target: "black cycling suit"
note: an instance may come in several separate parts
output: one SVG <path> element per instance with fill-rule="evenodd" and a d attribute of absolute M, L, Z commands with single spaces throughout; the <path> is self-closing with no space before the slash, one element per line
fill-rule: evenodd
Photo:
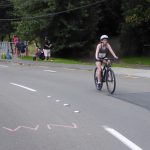
<path fill-rule="evenodd" d="M 105 59 L 107 56 L 108 55 L 109 49 L 107 47 L 103 47 L 101 46 L 101 48 L 99 49 L 98 57 L 99 59 L 96 59 L 96 61 L 100 61 L 100 62 L 103 62 L 103 59 Z M 99 59 L 101 59 L 99 60 Z M 101 60 L 101 61 L 100 60 Z"/>

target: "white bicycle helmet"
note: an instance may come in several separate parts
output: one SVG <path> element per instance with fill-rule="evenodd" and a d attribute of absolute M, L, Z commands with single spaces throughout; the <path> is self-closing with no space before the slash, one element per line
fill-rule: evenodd
<path fill-rule="evenodd" d="M 108 39 L 110 38 L 106 35 L 103 35 L 99 38 L 101 39 L 99 40 Z"/>

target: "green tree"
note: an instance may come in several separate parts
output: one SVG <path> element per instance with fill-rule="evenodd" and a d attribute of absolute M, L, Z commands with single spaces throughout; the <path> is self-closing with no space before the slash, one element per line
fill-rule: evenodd
<path fill-rule="evenodd" d="M 0 20 L 1 18 L 0 23 L 0 37 L 2 41 L 3 39 L 3 38 L 9 34 L 10 35 L 13 30 L 13 25 L 12 27 L 11 21 L 6 21 L 1 19 L 5 19 L 12 18 L 13 16 L 13 4 L 8 0 L 0 0 Z"/>
<path fill-rule="evenodd" d="M 144 45 L 146 44 L 150 44 L 149 41 L 150 43 L 150 0 L 123 0 L 122 6 L 123 4 L 124 18 L 124 22 L 122 26 L 121 43 L 123 51 L 123 54 L 128 55 L 137 55 L 139 56 L 144 55 Z"/>
<path fill-rule="evenodd" d="M 99 8 L 100 9 L 99 16 L 99 26 L 98 24 L 99 29 L 99 33 L 102 34 L 107 34 L 112 36 L 116 36 L 116 35 L 120 34 L 120 24 L 122 20 L 122 12 L 121 7 L 122 1 L 120 0 L 103 0 Z"/>
<path fill-rule="evenodd" d="M 53 8 L 53 7 L 50 0 L 49 1 L 39 0 L 32 0 L 34 1 L 26 0 L 27 1 L 21 0 L 12 0 L 12 1 L 14 4 L 15 13 L 14 14 L 18 19 L 18 21 L 14 23 L 15 25 L 17 34 L 23 39 L 27 39 L 28 38 L 30 40 L 37 38 L 43 39 L 41 38 L 43 38 L 46 31 L 50 23 L 52 18 L 44 17 L 45 18 L 41 17 L 44 15 L 44 16 L 49 13 L 52 12 Z"/>
<path fill-rule="evenodd" d="M 17 23 L 16 29 L 21 36 L 27 36 L 32 39 L 35 38 L 43 39 L 45 35 L 50 37 L 51 39 L 55 44 L 55 49 L 57 49 L 59 55 L 68 56 L 81 54 L 83 55 L 88 53 L 92 44 L 93 44 L 96 35 L 98 20 L 99 20 L 98 13 L 98 4 L 93 6 L 64 13 L 47 16 L 46 15 L 54 12 L 58 12 L 66 10 L 74 9 L 78 7 L 96 2 L 96 0 L 64 0 L 66 1 L 58 0 L 36 0 L 32 1 L 28 0 L 24 1 L 25 0 L 12 0 L 15 6 L 16 15 L 20 16 L 24 18 L 21 22 Z M 33 17 L 32 20 L 28 17 Z M 35 17 L 33 16 L 42 16 L 40 17 Z M 42 17 L 43 14 L 46 17 Z"/>
<path fill-rule="evenodd" d="M 56 40 L 57 41 L 58 49 L 61 50 L 61 49 L 63 50 L 58 52 L 61 52 L 64 56 L 64 54 L 68 55 L 76 55 L 74 56 L 81 55 L 86 55 L 88 54 L 92 44 L 94 43 L 96 35 L 98 20 L 98 14 L 97 12 L 98 6 L 93 6 L 95 7 L 91 7 L 84 9 L 80 9 L 76 11 L 73 11 L 63 14 L 54 17 L 54 26 L 49 28 L 56 30 L 52 34 Z M 57 5 L 55 10 L 62 11 L 65 9 L 68 10 L 76 8 L 82 5 L 87 5 L 85 4 L 96 2 L 93 0 L 82 0 L 78 1 L 74 0 L 68 0 L 68 3 L 66 0 L 64 6 L 66 7 L 64 8 L 59 7 L 62 5 Z M 58 3 L 56 4 L 59 4 L 59 0 L 57 1 Z"/>

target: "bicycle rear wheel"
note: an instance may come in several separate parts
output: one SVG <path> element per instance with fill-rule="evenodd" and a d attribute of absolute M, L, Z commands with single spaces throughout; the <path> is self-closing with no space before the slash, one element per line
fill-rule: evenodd
<path fill-rule="evenodd" d="M 116 86 L 116 78 L 114 73 L 112 69 L 108 69 L 106 75 L 106 81 L 107 89 L 110 94 L 113 94 L 115 92 Z"/>
<path fill-rule="evenodd" d="M 102 90 L 103 84 L 103 82 L 101 82 L 101 86 L 99 88 L 98 83 L 97 70 L 97 66 L 94 71 L 94 82 L 97 90 L 100 90 L 98 91 Z"/>

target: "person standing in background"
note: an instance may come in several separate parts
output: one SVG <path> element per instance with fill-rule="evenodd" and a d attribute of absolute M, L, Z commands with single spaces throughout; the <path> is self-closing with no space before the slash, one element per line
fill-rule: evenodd
<path fill-rule="evenodd" d="M 45 60 L 49 60 L 49 59 L 51 56 L 51 50 L 50 49 L 52 46 L 51 42 L 49 41 L 47 37 L 45 37 L 44 45 L 44 49 L 43 49 L 45 57 Z"/>
<path fill-rule="evenodd" d="M 15 47 L 14 55 L 18 56 L 16 55 L 18 55 L 17 48 L 16 46 L 19 41 L 19 39 L 15 34 L 13 37 L 13 43 Z"/>
<path fill-rule="evenodd" d="M 29 41 L 24 41 L 24 43 L 26 47 L 26 56 L 29 56 L 29 51 L 28 47 L 29 45 Z"/>

